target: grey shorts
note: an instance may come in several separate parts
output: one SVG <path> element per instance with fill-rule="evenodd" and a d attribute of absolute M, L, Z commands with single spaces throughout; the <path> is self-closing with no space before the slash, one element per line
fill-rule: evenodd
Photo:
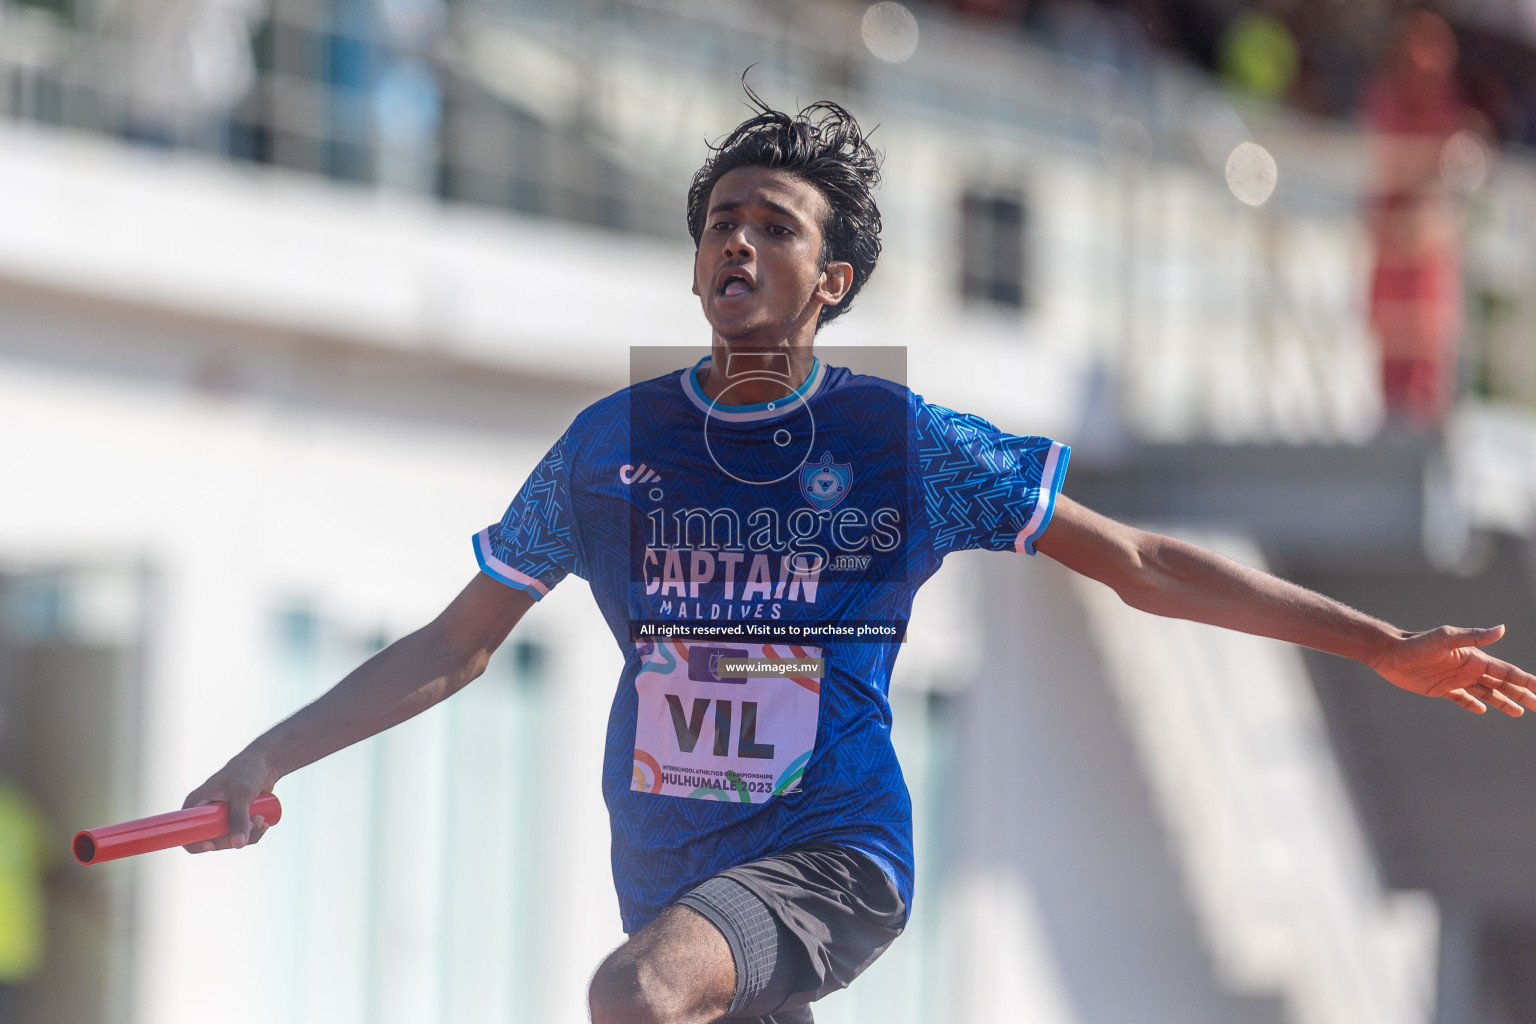
<path fill-rule="evenodd" d="M 765 1024 L 812 1024 L 809 1003 L 848 985 L 888 947 L 904 927 L 908 910 L 893 883 L 878 864 L 859 852 L 832 843 L 812 843 L 721 872 L 676 900 L 712 921 L 729 943 L 736 966 L 736 991 L 727 1020 Z"/>

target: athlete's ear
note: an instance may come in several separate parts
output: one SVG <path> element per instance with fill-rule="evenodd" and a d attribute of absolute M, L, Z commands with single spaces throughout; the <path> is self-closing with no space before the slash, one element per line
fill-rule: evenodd
<path fill-rule="evenodd" d="M 850 291 L 853 281 L 853 269 L 850 263 L 838 261 L 828 263 L 821 276 L 813 296 L 816 300 L 828 306 L 837 306 Z"/>
<path fill-rule="evenodd" d="M 701 296 L 698 281 L 698 267 L 699 249 L 697 246 L 693 263 L 691 292 L 696 296 Z"/>

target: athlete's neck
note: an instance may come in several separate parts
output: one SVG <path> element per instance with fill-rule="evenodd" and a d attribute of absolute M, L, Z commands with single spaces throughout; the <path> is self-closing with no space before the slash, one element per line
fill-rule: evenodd
<path fill-rule="evenodd" d="M 699 382 L 705 395 L 723 405 L 750 405 L 776 401 L 792 393 L 806 381 L 814 364 L 814 354 L 810 344 L 770 348 L 750 347 L 732 344 L 716 337 L 712 345 L 710 364 Z"/>

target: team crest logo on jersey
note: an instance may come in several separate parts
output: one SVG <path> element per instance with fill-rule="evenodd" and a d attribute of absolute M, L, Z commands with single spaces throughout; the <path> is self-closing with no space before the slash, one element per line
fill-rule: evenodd
<path fill-rule="evenodd" d="M 823 452 L 820 462 L 804 464 L 800 470 L 800 485 L 802 493 L 808 501 L 821 510 L 827 510 L 842 502 L 847 495 L 851 486 L 851 463 L 833 463 L 830 452 Z"/>

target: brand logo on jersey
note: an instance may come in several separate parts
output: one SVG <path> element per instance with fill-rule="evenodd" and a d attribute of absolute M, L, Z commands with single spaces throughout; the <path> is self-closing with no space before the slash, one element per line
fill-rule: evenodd
<path fill-rule="evenodd" d="M 841 503 L 847 495 L 851 486 L 851 463 L 833 463 L 830 452 L 823 452 L 820 462 L 804 464 L 800 469 L 800 487 L 805 498 L 820 510 L 827 510 Z"/>
<path fill-rule="evenodd" d="M 642 462 L 638 467 L 627 464 L 621 466 L 618 472 L 618 477 L 621 483 L 625 485 L 638 484 L 662 480 L 660 474 Z"/>

